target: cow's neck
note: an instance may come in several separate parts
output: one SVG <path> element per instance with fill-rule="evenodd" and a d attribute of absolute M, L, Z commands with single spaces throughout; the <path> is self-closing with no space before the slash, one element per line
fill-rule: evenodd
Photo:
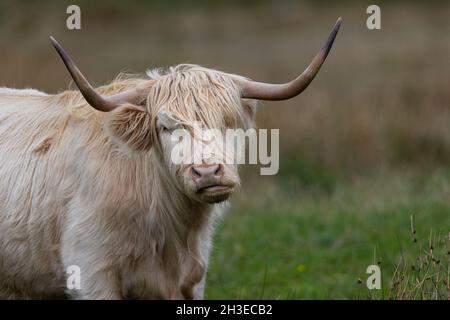
<path fill-rule="evenodd" d="M 176 298 L 191 299 L 195 297 L 195 288 L 204 278 L 207 269 L 211 235 L 217 215 L 214 205 L 198 203 L 186 197 L 164 173 L 160 172 L 158 189 L 156 192 L 157 196 L 152 203 L 153 208 L 152 212 L 156 218 L 152 223 L 153 233 L 157 237 L 156 242 L 157 251 L 164 266 L 164 272 L 173 277 L 178 279 L 178 289 L 169 294 Z"/>
<path fill-rule="evenodd" d="M 214 222 L 214 205 L 197 202 L 189 198 L 181 192 L 174 181 L 163 172 L 163 168 L 157 171 L 159 180 L 157 194 L 152 204 L 154 211 L 158 217 L 159 221 L 169 234 L 175 236 L 180 245 L 186 244 L 192 236 L 202 234 L 205 229 L 209 229 L 210 225 Z"/>

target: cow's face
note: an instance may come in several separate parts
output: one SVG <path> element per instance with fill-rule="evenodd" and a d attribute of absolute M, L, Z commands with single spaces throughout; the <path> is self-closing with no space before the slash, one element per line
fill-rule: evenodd
<path fill-rule="evenodd" d="M 184 194 L 193 200 L 208 203 L 217 203 L 226 200 L 238 187 L 240 182 L 236 162 L 240 155 L 244 150 L 242 146 L 237 143 L 230 146 L 230 141 L 226 142 L 227 130 L 244 129 L 252 125 L 254 107 L 250 102 L 241 99 L 239 91 L 231 79 L 227 79 L 226 75 L 202 68 L 189 68 L 185 70 L 179 70 L 160 78 L 156 77 L 156 81 L 148 99 L 148 107 L 155 116 L 152 122 L 155 129 L 155 150 L 159 153 L 165 172 L 169 173 L 170 177 Z"/>
<path fill-rule="evenodd" d="M 243 158 L 244 147 L 243 142 L 232 135 L 228 136 L 229 130 L 244 130 L 252 127 L 256 106 L 256 99 L 242 99 L 240 89 L 230 75 L 202 67 L 189 65 L 180 65 L 163 74 L 157 72 L 149 73 L 151 81 L 146 89 L 146 97 L 138 104 L 124 104 L 107 113 L 104 127 L 111 141 L 119 145 L 128 153 L 140 153 L 153 152 L 156 156 L 159 171 L 167 181 L 192 200 L 205 203 L 216 203 L 224 201 L 238 188 L 240 183 L 236 160 Z"/>
<path fill-rule="evenodd" d="M 221 138 L 222 131 L 217 130 L 217 135 L 208 135 L 208 130 L 204 130 L 199 127 L 196 128 L 184 125 L 180 122 L 170 117 L 168 113 L 163 112 L 158 116 L 157 125 L 157 131 L 160 148 L 159 149 L 165 170 L 185 194 L 190 198 L 201 202 L 214 203 L 226 200 L 234 191 L 239 185 L 239 179 L 237 167 L 232 161 L 226 161 L 227 155 Z"/>

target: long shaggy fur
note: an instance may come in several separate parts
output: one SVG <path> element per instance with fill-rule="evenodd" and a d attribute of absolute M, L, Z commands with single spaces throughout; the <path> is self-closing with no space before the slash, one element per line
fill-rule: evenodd
<path fill-rule="evenodd" d="M 125 105 L 110 113 L 101 113 L 90 107 L 78 91 L 66 91 L 52 96 L 33 90 L 0 89 L 0 298 L 41 298 L 64 297 L 67 292 L 74 297 L 89 299 L 154 298 L 202 298 L 212 228 L 224 205 L 210 205 L 193 201 L 182 192 L 158 152 L 158 134 L 154 126 L 159 110 L 166 110 L 185 126 L 200 120 L 206 127 L 217 128 L 247 126 L 250 122 L 244 111 L 238 90 L 227 74 L 192 65 L 180 65 L 165 72 L 153 71 L 147 74 L 156 81 L 149 88 L 148 100 L 143 106 Z M 146 83 L 149 79 L 132 78 L 118 80 L 97 90 L 106 96 Z M 81 290 L 66 292 L 66 270 L 71 264 L 81 267 Z"/>

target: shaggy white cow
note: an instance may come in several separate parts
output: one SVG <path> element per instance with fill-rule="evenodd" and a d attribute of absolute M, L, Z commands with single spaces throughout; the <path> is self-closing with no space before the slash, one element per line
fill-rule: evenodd
<path fill-rule="evenodd" d="M 49 95 L 33 90 L 0 89 L 0 298 L 63 298 L 69 293 L 72 298 L 95 299 L 149 298 L 178 299 L 202 299 L 213 225 L 223 208 L 223 203 L 239 185 L 237 167 L 212 159 L 204 159 L 204 164 L 176 165 L 169 157 L 173 143 L 169 133 L 175 128 L 181 127 L 189 129 L 195 121 L 200 121 L 204 127 L 222 130 L 251 126 L 255 107 L 252 101 L 287 99 L 297 95 L 309 85 L 327 56 L 340 25 L 339 19 L 326 44 L 303 74 L 287 84 L 276 85 L 254 82 L 239 76 L 191 65 L 180 65 L 162 73 L 154 71 L 148 73 L 149 78 L 119 80 L 94 91 L 70 58 L 56 41 L 52 41 L 80 90 Z M 66 270 L 71 265 L 79 266 L 81 273 L 81 289 L 72 291 L 66 290 Z"/>

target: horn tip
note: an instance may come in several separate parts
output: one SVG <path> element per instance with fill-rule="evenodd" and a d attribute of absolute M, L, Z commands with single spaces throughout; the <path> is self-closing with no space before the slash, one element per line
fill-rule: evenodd
<path fill-rule="evenodd" d="M 338 30 L 340 27 L 342 23 L 342 17 L 338 17 L 337 22 L 336 20 L 335 26 L 334 28 Z"/>
<path fill-rule="evenodd" d="M 332 46 L 342 23 L 342 18 L 340 17 L 339 16 L 330 34 L 328 39 L 323 48 L 324 56 L 326 57 L 331 49 Z"/>
<path fill-rule="evenodd" d="M 49 38 L 54 48 L 58 50 L 60 46 L 58 41 L 52 36 L 49 37 Z"/>

